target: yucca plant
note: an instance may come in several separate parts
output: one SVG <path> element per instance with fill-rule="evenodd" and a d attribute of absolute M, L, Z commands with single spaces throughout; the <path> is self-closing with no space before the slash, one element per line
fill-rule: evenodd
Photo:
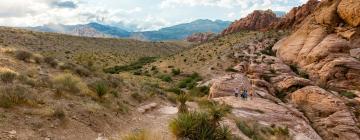
<path fill-rule="evenodd" d="M 182 94 L 178 95 L 177 99 L 180 104 L 178 108 L 178 112 L 181 113 L 187 113 L 188 111 L 188 109 L 186 103 L 187 102 L 189 97 L 184 93 L 180 93 Z"/>
<path fill-rule="evenodd" d="M 211 120 L 214 125 L 218 125 L 218 124 L 221 120 L 224 117 L 231 112 L 231 107 L 227 105 L 223 104 L 219 104 L 215 102 L 210 102 L 213 104 L 209 105 L 209 111 L 208 111 L 211 117 Z"/>
<path fill-rule="evenodd" d="M 101 98 L 108 93 L 108 89 L 107 85 L 103 82 L 98 82 L 95 86 L 95 90 L 99 98 L 100 97 Z"/>

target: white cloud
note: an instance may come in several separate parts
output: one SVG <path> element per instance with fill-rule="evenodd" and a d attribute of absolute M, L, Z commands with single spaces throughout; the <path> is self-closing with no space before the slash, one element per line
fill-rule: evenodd
<path fill-rule="evenodd" d="M 260 4 L 264 6 L 268 6 L 273 4 L 277 2 L 288 3 L 288 0 L 163 0 L 160 5 L 161 8 L 167 8 L 176 7 L 180 5 L 187 6 L 215 6 L 219 7 L 232 8 L 237 7 L 246 8 L 254 4 Z"/>
<path fill-rule="evenodd" d="M 153 2 L 148 2 L 149 0 L 101 0 L 101 2 L 94 0 L 0 0 L 0 26 L 40 26 L 44 24 L 83 24 L 91 22 L 100 22 L 112 25 L 123 25 L 136 30 L 153 30 L 183 22 L 187 22 L 191 19 L 205 19 L 203 18 L 213 19 L 234 20 L 245 16 L 254 10 L 263 9 L 261 10 L 272 9 L 278 11 L 285 11 L 305 0 L 151 0 Z M 181 12 L 184 8 L 187 11 Z"/>

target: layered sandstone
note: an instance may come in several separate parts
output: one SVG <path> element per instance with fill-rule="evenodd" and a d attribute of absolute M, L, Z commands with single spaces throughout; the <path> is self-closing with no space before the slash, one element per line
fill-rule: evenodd
<path fill-rule="evenodd" d="M 277 56 L 279 57 L 288 64 L 295 65 L 304 70 L 309 74 L 311 79 L 319 84 L 336 89 L 348 89 L 346 90 L 360 89 L 360 62 L 357 55 L 360 47 L 359 42 L 360 42 L 359 27 L 353 26 L 352 21 L 356 22 L 356 16 L 354 16 L 354 21 L 345 17 L 342 19 L 337 12 L 342 11 L 337 7 L 343 7 L 347 5 L 351 8 L 354 3 L 350 2 L 341 2 L 337 0 L 331 1 L 323 1 L 313 15 L 309 16 L 309 20 L 305 21 L 301 27 L 294 33 L 276 44 L 273 49 L 277 52 Z M 349 23 L 350 24 L 342 25 L 345 23 Z M 356 7 L 355 9 L 352 11 L 356 11 Z"/>
<path fill-rule="evenodd" d="M 279 19 L 277 18 L 275 13 L 274 13 L 270 10 L 263 11 L 259 10 L 257 10 L 255 11 L 247 16 L 247 17 L 241 19 L 234 22 L 226 29 L 222 32 L 222 35 L 230 34 L 233 33 L 238 32 L 242 30 L 264 30 L 268 28 L 270 24 L 274 24 L 273 23 L 278 21 Z"/>
<path fill-rule="evenodd" d="M 301 6 L 297 7 L 295 7 L 282 18 L 281 18 L 279 22 L 275 22 L 270 28 L 277 29 L 293 29 L 299 26 L 307 17 L 309 15 L 314 11 L 317 6 L 319 2 L 318 0 L 309 0 L 307 3 Z"/>

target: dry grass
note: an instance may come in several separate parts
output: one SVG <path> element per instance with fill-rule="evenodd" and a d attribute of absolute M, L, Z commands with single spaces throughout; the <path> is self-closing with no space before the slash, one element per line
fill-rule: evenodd
<path fill-rule="evenodd" d="M 163 140 L 164 138 L 160 135 L 153 133 L 143 130 L 141 130 L 137 132 L 134 132 L 122 138 L 121 140 Z"/>
<path fill-rule="evenodd" d="M 76 94 L 83 93 L 88 89 L 86 85 L 82 81 L 82 79 L 74 75 L 70 74 L 62 74 L 55 76 L 53 79 L 53 87 L 59 92 L 66 92 Z"/>
<path fill-rule="evenodd" d="M 96 69 L 100 69 L 110 67 L 117 65 L 124 65 L 133 62 L 142 57 L 158 57 L 171 55 L 176 53 L 185 49 L 187 44 L 179 42 L 145 42 L 128 39 L 97 38 L 78 37 L 53 33 L 44 33 L 4 27 L 0 27 L 0 45 L 7 47 L 8 46 L 13 46 L 17 48 L 26 49 L 34 53 L 38 53 L 46 57 L 52 57 L 64 62 L 74 62 L 86 66 L 90 66 Z"/>

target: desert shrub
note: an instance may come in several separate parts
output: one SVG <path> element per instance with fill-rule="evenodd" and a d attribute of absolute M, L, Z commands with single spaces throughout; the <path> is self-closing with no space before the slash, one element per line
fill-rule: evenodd
<path fill-rule="evenodd" d="M 352 92 L 346 91 L 340 92 L 340 95 L 343 96 L 344 96 L 350 99 L 355 99 L 353 98 L 359 97 L 357 95 Z"/>
<path fill-rule="evenodd" d="M 136 92 L 135 92 L 131 94 L 131 97 L 139 102 L 143 101 L 144 99 L 144 97 L 138 93 Z"/>
<path fill-rule="evenodd" d="M 184 88 L 191 89 L 195 87 L 196 87 L 198 81 L 201 81 L 202 79 L 198 73 L 193 73 L 193 74 L 180 81 L 178 85 L 179 88 Z"/>
<path fill-rule="evenodd" d="M 287 92 L 281 91 L 276 91 L 275 96 L 280 99 L 282 100 L 286 99 L 284 98 L 289 94 Z"/>
<path fill-rule="evenodd" d="M 261 75 L 261 79 L 266 80 L 264 81 L 270 82 L 272 77 L 272 76 L 266 74 L 262 74 L 264 75 Z"/>
<path fill-rule="evenodd" d="M 178 95 L 180 95 L 182 93 L 181 89 L 177 88 L 169 88 L 171 89 L 167 89 L 166 91 L 174 93 Z"/>
<path fill-rule="evenodd" d="M 20 82 L 21 80 L 21 83 L 32 86 L 33 87 L 35 87 L 37 84 L 35 80 L 28 77 L 29 76 L 24 75 L 21 75 L 17 76 L 17 78 Z"/>
<path fill-rule="evenodd" d="M 97 82 L 95 84 L 95 90 L 98 96 L 99 97 L 101 98 L 107 94 L 109 89 L 107 84 L 105 82 L 101 81 Z"/>
<path fill-rule="evenodd" d="M 137 70 L 133 72 L 133 75 L 141 75 L 142 74 L 141 70 Z"/>
<path fill-rule="evenodd" d="M 89 76 L 91 75 L 91 71 L 88 69 L 81 66 L 77 66 L 76 68 L 75 66 L 74 72 L 80 76 L 86 76 L 84 77 Z"/>
<path fill-rule="evenodd" d="M 172 82 L 173 81 L 170 75 L 161 75 L 159 76 L 158 77 L 158 78 L 165 82 Z"/>
<path fill-rule="evenodd" d="M 175 75 L 179 75 L 181 73 L 180 69 L 172 69 L 172 74 Z"/>
<path fill-rule="evenodd" d="M 298 73 L 300 77 L 307 79 L 309 79 L 309 74 L 302 70 L 301 69 Z"/>
<path fill-rule="evenodd" d="M 45 57 L 44 60 L 44 62 L 52 67 L 56 67 L 58 64 L 58 62 L 52 57 Z"/>
<path fill-rule="evenodd" d="M 232 108 L 231 107 L 231 106 L 224 104 L 219 104 L 215 102 L 211 102 L 213 103 L 209 105 L 208 108 L 209 115 L 211 118 L 212 123 L 217 124 L 215 123 L 219 123 L 219 121 L 228 114 L 231 113 Z"/>
<path fill-rule="evenodd" d="M 177 95 L 175 94 L 170 93 L 166 94 L 166 96 L 167 100 L 174 104 L 178 103 L 177 102 Z"/>
<path fill-rule="evenodd" d="M 298 66 L 293 64 L 291 64 L 290 67 L 292 71 L 299 75 L 299 73 Z"/>
<path fill-rule="evenodd" d="M 188 113 L 182 113 L 178 115 L 178 117 L 171 121 L 169 125 L 170 129 L 171 132 L 178 138 L 182 139 L 201 140 L 228 140 L 232 139 L 232 136 L 229 129 L 227 127 L 219 125 L 214 125 L 214 124 L 211 118 L 208 114 L 209 113 L 199 112 L 190 112 Z"/>
<path fill-rule="evenodd" d="M 279 127 L 275 125 L 268 126 L 264 126 L 256 122 L 246 121 L 248 122 L 242 121 L 238 121 L 236 122 L 238 129 L 239 127 L 240 131 L 251 139 L 256 140 L 266 140 L 271 137 L 275 139 L 287 140 L 291 140 L 290 139 L 289 131 L 287 127 Z"/>
<path fill-rule="evenodd" d="M 229 72 L 238 72 L 240 71 L 236 70 L 232 67 L 229 67 L 224 71 Z"/>
<path fill-rule="evenodd" d="M 18 75 L 14 72 L 10 71 L 4 71 L 6 72 L 2 72 L 0 73 L 0 77 L 1 81 L 3 81 L 5 83 L 12 83 L 15 79 L 17 76 Z"/>
<path fill-rule="evenodd" d="M 263 54 L 265 54 L 271 56 L 276 56 L 276 54 L 272 49 L 272 47 L 266 47 L 265 49 L 260 52 Z"/>
<path fill-rule="evenodd" d="M 122 138 L 124 140 L 160 140 L 165 138 L 162 138 L 162 136 L 157 135 L 144 130 L 139 130 L 141 131 L 133 132 L 130 134 Z"/>
<path fill-rule="evenodd" d="M 84 85 L 81 80 L 81 79 L 71 74 L 61 74 L 54 77 L 53 81 L 53 85 L 56 90 L 69 92 L 70 93 L 79 93 L 83 87 Z"/>
<path fill-rule="evenodd" d="M 202 97 L 209 94 L 209 92 L 210 88 L 207 86 L 203 86 L 199 87 L 196 87 L 192 88 L 189 92 L 191 96 Z"/>
<path fill-rule="evenodd" d="M 109 74 L 106 78 L 109 85 L 114 88 L 121 86 L 124 82 L 123 79 L 121 79 L 118 77 L 110 75 Z"/>
<path fill-rule="evenodd" d="M 13 107 L 13 106 L 25 104 L 29 104 L 29 105 L 33 103 L 34 99 L 32 99 L 28 92 L 29 90 L 24 87 L 20 86 L 8 86 L 6 87 L 1 87 L 0 90 L 0 107 L 7 108 Z"/>
<path fill-rule="evenodd" d="M 152 66 L 151 69 L 151 71 L 153 71 L 157 70 L 157 67 L 156 66 Z"/>
<path fill-rule="evenodd" d="M 15 55 L 16 59 L 24 61 L 28 62 L 26 61 L 30 61 L 31 57 L 32 57 L 32 53 L 31 53 L 27 51 L 21 50 L 17 50 L 16 52 L 15 50 Z"/>
<path fill-rule="evenodd" d="M 117 102 L 117 110 L 116 111 L 121 114 L 125 114 L 129 112 L 129 107 L 125 104 L 121 102 Z"/>
<path fill-rule="evenodd" d="M 137 61 L 132 63 L 128 65 L 121 66 L 117 66 L 109 68 L 104 69 L 104 72 L 114 74 L 126 71 L 129 71 L 141 69 L 143 66 L 149 63 L 155 62 L 156 58 L 157 57 L 143 57 L 137 60 Z"/>
<path fill-rule="evenodd" d="M 54 109 L 53 116 L 53 117 L 57 118 L 61 120 L 63 120 L 66 116 L 64 109 L 61 107 L 57 107 Z"/>
<path fill-rule="evenodd" d="M 35 63 L 39 64 L 43 62 L 43 57 L 41 55 L 35 54 L 34 53 L 33 58 L 35 62 Z"/>
<path fill-rule="evenodd" d="M 189 99 L 188 95 L 187 95 L 183 93 L 183 94 L 178 95 L 177 100 L 180 104 L 178 108 L 178 112 L 181 113 L 187 113 L 188 111 L 188 109 L 186 103 L 188 100 Z"/>

